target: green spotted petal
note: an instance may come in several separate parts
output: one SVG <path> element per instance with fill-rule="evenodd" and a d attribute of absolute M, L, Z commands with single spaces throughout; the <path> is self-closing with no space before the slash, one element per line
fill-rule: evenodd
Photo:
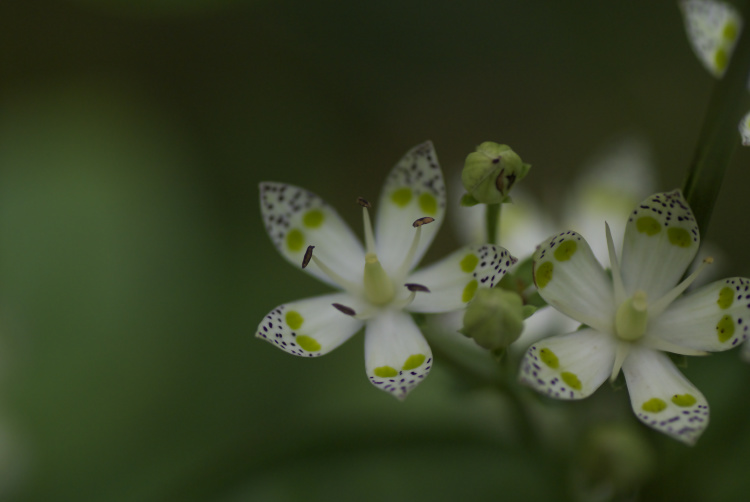
<path fill-rule="evenodd" d="M 521 382 L 550 397 L 567 400 L 582 399 L 593 393 L 610 375 L 614 364 L 616 344 L 612 336 L 587 328 L 565 335 L 552 337 L 534 343 L 529 349 L 523 359 L 519 376 Z"/>
<path fill-rule="evenodd" d="M 647 329 L 646 336 L 664 340 L 681 347 L 707 351 L 720 351 L 732 348 L 748 338 L 750 327 L 750 279 L 736 277 L 714 282 L 705 286 L 673 302 L 666 311 L 651 321 Z"/>
<path fill-rule="evenodd" d="M 697 253 L 700 242 L 698 227 L 691 211 L 679 190 L 671 192 L 658 193 L 645 200 L 631 213 L 626 228 L 621 261 L 621 273 L 627 297 L 632 296 L 636 290 L 644 291 L 649 302 L 655 302 L 676 285 Z"/>
<path fill-rule="evenodd" d="M 416 272 L 406 279 L 406 283 L 415 283 L 428 287 L 430 293 L 418 293 L 407 309 L 414 312 L 427 312 L 431 313 L 444 312 L 461 308 L 472 300 L 477 289 L 494 287 L 517 260 L 512 256 L 504 248 L 492 245 L 463 247 L 437 263 Z"/>
<path fill-rule="evenodd" d="M 413 226 L 414 221 L 423 217 L 435 218 L 433 222 L 422 226 L 420 242 L 408 268 L 413 268 L 419 261 L 434 238 L 441 225 L 445 212 L 446 200 L 444 180 L 432 142 L 427 142 L 413 148 L 398 162 L 388 175 L 378 203 L 375 233 L 376 249 L 379 260 L 390 274 L 394 274 L 400 267 L 411 245 L 416 230 Z"/>
<path fill-rule="evenodd" d="M 256 337 L 263 339 L 283 350 L 294 355 L 306 357 L 316 357 L 330 352 L 355 334 L 362 327 L 363 322 L 341 312 L 331 305 L 336 303 L 355 309 L 364 308 L 357 300 L 344 293 L 339 293 L 314 297 L 278 306 L 265 317 L 258 327 Z"/>
<path fill-rule="evenodd" d="M 534 255 L 534 279 L 541 295 L 548 303 L 561 312 L 581 323 L 586 324 L 603 332 L 613 333 L 613 322 L 615 311 L 612 282 L 594 256 L 586 240 L 576 232 L 566 231 L 550 238 L 539 246 Z"/>
<path fill-rule="evenodd" d="M 365 336 L 365 362 L 367 375 L 371 383 L 380 389 L 390 393 L 399 399 L 404 399 L 428 374 L 432 365 L 432 352 L 422 334 L 410 316 L 401 311 L 385 309 L 367 321 Z"/>
<path fill-rule="evenodd" d="M 353 283 L 361 282 L 364 253 L 361 243 L 337 213 L 318 196 L 311 192 L 296 186 L 274 182 L 262 182 L 260 186 L 260 206 L 267 233 L 280 253 L 294 265 L 300 268 L 308 246 L 315 246 L 314 255 L 345 279 Z M 335 286 L 339 286 L 318 268 L 312 261 L 304 270 L 325 282 Z"/>
<path fill-rule="evenodd" d="M 681 0 L 680 5 L 684 16 L 686 31 L 691 45 L 697 57 L 708 71 L 715 77 L 720 77 L 724 74 L 742 27 L 742 21 L 741 17 L 734 7 L 727 2 L 710 0 Z"/>
<path fill-rule="evenodd" d="M 707 401 L 700 391 L 685 378 L 665 354 L 636 345 L 631 345 L 631 351 L 622 368 L 627 384 L 633 410 L 637 417 L 645 424 L 676 439 L 691 445 L 695 442 L 709 423 L 709 409 Z"/>

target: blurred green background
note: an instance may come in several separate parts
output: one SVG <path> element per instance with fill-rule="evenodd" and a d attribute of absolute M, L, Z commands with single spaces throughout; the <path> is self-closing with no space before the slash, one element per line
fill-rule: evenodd
<path fill-rule="evenodd" d="M 361 227 L 355 197 L 375 198 L 386 172 L 411 146 L 431 138 L 448 177 L 455 176 L 466 154 L 485 139 L 508 143 L 534 168 L 524 185 L 555 207 L 593 151 L 620 135 L 638 134 L 651 145 L 661 190 L 679 187 L 690 161 L 713 83 L 688 46 L 677 5 L 672 2 L 533 1 L 365 2 L 242 0 L 3 0 L 0 11 L 0 499 L 24 501 L 105 501 L 530 500 L 602 499 L 580 487 L 600 475 L 587 461 L 586 431 L 602 421 L 623 426 L 648 442 L 651 460 L 642 490 L 628 492 L 645 500 L 734 500 L 750 491 L 749 370 L 734 351 L 691 362 L 685 372 L 712 404 L 712 424 L 694 449 L 645 430 L 630 412 L 626 391 L 603 388 L 587 403 L 547 403 L 548 427 L 566 447 L 540 455 L 521 446 L 509 424 L 508 404 L 491 392 L 473 389 L 438 360 L 430 378 L 402 404 L 371 386 L 364 375 L 361 334 L 321 360 L 296 359 L 252 337 L 261 318 L 279 303 L 325 292 L 327 288 L 282 261 L 266 236 L 259 215 L 257 184 L 266 179 L 306 186 L 333 203 L 358 233 Z M 724 274 L 749 276 L 747 210 L 748 150 L 735 154 L 708 237 L 725 252 Z M 451 250 L 458 242 L 446 224 L 427 260 Z M 578 430 L 554 427 L 572 417 Z"/>

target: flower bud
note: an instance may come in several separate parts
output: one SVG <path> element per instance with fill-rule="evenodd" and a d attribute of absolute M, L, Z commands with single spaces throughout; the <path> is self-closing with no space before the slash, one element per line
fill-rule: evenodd
<path fill-rule="evenodd" d="M 521 158 L 508 146 L 490 142 L 485 142 L 477 147 L 476 151 L 467 156 L 462 174 L 462 182 L 469 195 L 478 202 L 488 204 L 496 204 L 508 201 L 508 195 L 512 186 L 526 176 L 531 166 L 522 162 Z"/>
<path fill-rule="evenodd" d="M 468 306 L 464 314 L 463 327 L 460 332 L 466 336 L 474 339 L 477 344 L 489 350 L 505 349 L 520 336 L 524 326 L 523 321 L 525 317 L 522 299 L 517 293 L 498 288 L 479 289 L 474 299 Z"/>

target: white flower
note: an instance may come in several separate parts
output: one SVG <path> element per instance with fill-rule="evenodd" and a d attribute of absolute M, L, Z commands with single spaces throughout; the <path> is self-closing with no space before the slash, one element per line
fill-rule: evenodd
<path fill-rule="evenodd" d="M 553 236 L 541 245 L 534 256 L 534 277 L 541 295 L 551 306 L 586 326 L 582 330 L 536 342 L 526 354 L 520 372 L 520 380 L 541 392 L 560 399 L 581 399 L 593 393 L 609 377 L 614 380 L 622 368 L 628 386 L 633 410 L 642 422 L 687 444 L 693 444 L 709 423 L 709 408 L 705 397 L 679 371 L 663 351 L 685 355 L 705 355 L 707 351 L 727 350 L 747 338 L 749 318 L 744 314 L 750 306 L 750 281 L 741 277 L 717 281 L 679 298 L 709 260 L 685 280 L 678 282 L 698 251 L 700 241 L 698 229 L 690 209 L 679 191 L 653 195 L 637 206 L 631 214 L 626 227 L 621 262 L 617 259 L 608 226 L 607 237 L 612 273 L 611 278 L 595 258 L 587 242 L 577 233 L 570 231 Z"/>
<path fill-rule="evenodd" d="M 412 272 L 434 238 L 445 213 L 445 191 L 443 177 L 432 144 L 427 142 L 410 150 L 388 175 L 377 206 L 377 225 L 373 233 L 368 210 L 370 204 L 362 198 L 365 239 L 365 248 L 334 210 L 316 195 L 299 187 L 273 182 L 260 183 L 261 209 L 268 233 L 278 250 L 287 260 L 325 282 L 343 291 L 292 302 L 273 309 L 258 327 L 257 336 L 294 355 L 314 357 L 330 352 L 365 326 L 365 367 L 371 383 L 401 399 L 426 377 L 433 363 L 430 347 L 407 311 L 429 313 L 450 311 L 462 308 L 472 299 L 477 289 L 493 287 L 516 260 L 503 248 L 487 245 L 465 247 L 425 269 Z"/>
<path fill-rule="evenodd" d="M 721 77 L 725 72 L 742 28 L 742 18 L 732 5 L 724 2 L 712 0 L 681 0 L 680 5 L 683 12 L 685 26 L 689 41 L 697 57 L 708 71 L 715 77 Z"/>

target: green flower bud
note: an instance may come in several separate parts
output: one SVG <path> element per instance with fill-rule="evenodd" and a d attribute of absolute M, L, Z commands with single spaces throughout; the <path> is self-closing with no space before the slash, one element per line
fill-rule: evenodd
<path fill-rule="evenodd" d="M 485 348 L 493 351 L 506 348 L 520 336 L 524 326 L 525 312 L 521 297 L 517 293 L 497 288 L 479 289 L 474 299 L 468 306 L 464 314 L 463 327 L 460 332 L 466 336 L 474 339 L 477 344 Z"/>
<path fill-rule="evenodd" d="M 522 162 L 521 158 L 508 146 L 490 142 L 484 142 L 477 147 L 476 151 L 467 156 L 462 174 L 462 183 L 469 195 L 478 202 L 488 204 L 495 204 L 509 201 L 508 195 L 513 185 L 525 177 L 531 166 Z"/>

